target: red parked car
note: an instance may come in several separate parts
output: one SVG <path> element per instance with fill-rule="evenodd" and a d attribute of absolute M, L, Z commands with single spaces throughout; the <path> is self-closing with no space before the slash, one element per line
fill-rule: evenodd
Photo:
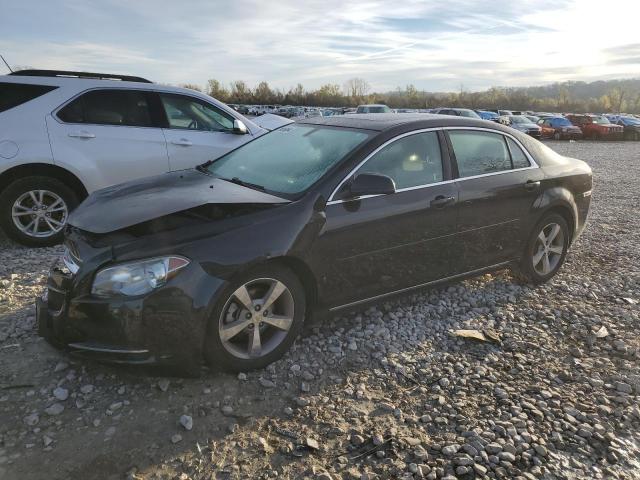
<path fill-rule="evenodd" d="M 541 134 L 542 138 L 552 138 L 557 140 L 572 139 L 580 139 L 584 137 L 581 129 L 573 124 L 566 117 L 546 117 L 539 120 L 538 124 L 542 129 Z"/>
<path fill-rule="evenodd" d="M 582 114 L 570 114 L 566 116 L 572 124 L 580 127 L 585 138 L 600 139 L 606 139 L 619 140 L 623 139 L 624 128 L 621 126 L 612 124 L 604 115 Z"/>

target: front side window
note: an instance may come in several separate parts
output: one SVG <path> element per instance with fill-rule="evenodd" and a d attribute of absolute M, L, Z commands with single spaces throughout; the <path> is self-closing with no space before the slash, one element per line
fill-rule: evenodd
<path fill-rule="evenodd" d="M 160 96 L 168 120 L 169 128 L 205 131 L 229 131 L 233 129 L 233 118 L 211 105 L 201 100 L 186 96 L 180 95 L 162 93 Z"/>
<path fill-rule="evenodd" d="M 397 190 L 440 182 L 444 179 L 439 141 L 436 132 L 425 132 L 404 137 L 387 145 L 371 157 L 365 164 L 361 166 L 355 174 L 370 173 L 385 175 L 393 179 Z"/>
<path fill-rule="evenodd" d="M 0 112 L 2 112 L 23 104 L 43 95 L 57 88 L 54 86 L 23 84 L 4 82 L 0 82 Z"/>
<path fill-rule="evenodd" d="M 128 126 L 141 127 L 152 127 L 152 122 L 146 92 L 134 90 L 125 90 L 109 89 L 107 90 L 95 90 L 87 92 L 74 100 L 59 111 L 57 115 L 59 119 L 66 123 L 81 123 L 99 125 Z"/>
<path fill-rule="evenodd" d="M 253 187 L 287 195 L 294 195 L 307 189 L 323 176 L 329 169 L 338 163 L 359 145 L 371 136 L 371 132 L 353 129 L 301 124 L 292 124 L 280 128 L 262 136 L 221 157 L 208 167 L 209 172 L 213 175 L 227 180 L 246 183 Z"/>
<path fill-rule="evenodd" d="M 510 155 L 503 135 L 488 132 L 456 130 L 451 130 L 449 135 L 453 148 L 458 167 L 460 177 L 467 177 L 493 173 L 512 169 Z"/>

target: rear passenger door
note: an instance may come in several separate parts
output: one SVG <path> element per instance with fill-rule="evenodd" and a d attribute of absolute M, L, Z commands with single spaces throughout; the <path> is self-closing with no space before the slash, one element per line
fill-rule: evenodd
<path fill-rule="evenodd" d="M 458 178 L 456 182 L 459 192 L 458 215 L 458 232 L 453 267 L 455 273 L 463 273 L 499 264 L 520 257 L 529 228 L 527 219 L 539 191 L 542 172 L 513 137 L 493 131 L 485 130 L 449 129 L 447 131 Z"/>
<path fill-rule="evenodd" d="M 65 167 L 78 176 L 90 192 L 94 190 L 134 179 L 167 172 L 169 167 L 166 144 L 161 128 L 156 124 L 151 94 L 142 90 L 108 88 L 92 90 L 80 95 L 46 118 L 49 135 L 55 163 Z"/>
<path fill-rule="evenodd" d="M 159 94 L 166 121 L 164 132 L 167 142 L 171 170 L 178 170 L 192 168 L 209 160 L 215 159 L 253 139 L 251 133 L 237 134 L 233 131 L 234 120 L 232 116 L 209 103 L 197 98 L 179 94 L 167 93 Z"/>

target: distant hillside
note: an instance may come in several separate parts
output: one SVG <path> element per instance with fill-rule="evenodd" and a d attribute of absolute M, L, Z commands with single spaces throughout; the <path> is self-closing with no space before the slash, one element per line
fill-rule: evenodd
<path fill-rule="evenodd" d="M 301 105 L 335 107 L 351 107 L 366 103 L 384 103 L 394 108 L 431 108 L 440 106 L 463 107 L 478 109 L 504 109 L 561 112 L 617 112 L 640 113 L 640 79 L 581 82 L 573 81 L 533 87 L 495 87 L 479 92 L 429 92 L 418 90 L 412 83 L 387 93 L 371 93 L 369 84 L 362 78 L 354 78 L 347 81 L 342 87 L 338 84 L 326 84 L 315 90 L 307 90 L 300 84 L 286 91 L 271 88 L 267 82 L 261 82 L 253 89 L 244 81 L 236 80 L 227 87 L 214 79 L 208 81 L 205 91 L 212 96 L 228 103 L 240 104 L 285 105 Z M 200 89 L 198 85 L 186 85 L 191 88 Z"/>
<path fill-rule="evenodd" d="M 640 79 L 634 79 L 599 81 L 589 82 L 571 81 L 543 86 L 533 87 L 529 87 L 522 89 L 530 96 L 536 98 L 557 98 L 562 94 L 563 90 L 568 92 L 571 97 L 580 100 L 587 100 L 609 94 L 612 90 L 617 89 L 637 95 L 640 91 Z"/>

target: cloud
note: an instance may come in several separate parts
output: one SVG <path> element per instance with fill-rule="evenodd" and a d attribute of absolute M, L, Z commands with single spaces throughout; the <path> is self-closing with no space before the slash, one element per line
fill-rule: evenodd
<path fill-rule="evenodd" d="M 163 83 L 205 83 L 209 77 L 225 82 L 244 78 L 250 85 L 266 79 L 274 87 L 286 89 L 300 82 L 311 89 L 326 83 L 341 83 L 353 76 L 365 77 L 375 90 L 386 90 L 411 83 L 424 90 L 456 90 L 460 84 L 477 89 L 499 84 L 529 85 L 576 78 L 576 74 L 632 76 L 640 74 L 640 66 L 629 60 L 639 56 L 635 53 L 633 15 L 622 16 L 602 8 L 599 2 L 588 0 L 495 0 L 491 1 L 453 0 L 446 2 L 367 0 L 321 0 L 265 2 L 261 0 L 191 0 L 179 2 L 162 0 L 104 0 L 98 3 L 75 0 L 56 2 L 41 0 L 34 6 L 33 2 L 9 2 L 0 18 L 0 50 L 12 63 L 37 67 L 96 70 L 141 75 Z M 600 25 L 615 21 L 616 35 L 602 35 Z"/>

